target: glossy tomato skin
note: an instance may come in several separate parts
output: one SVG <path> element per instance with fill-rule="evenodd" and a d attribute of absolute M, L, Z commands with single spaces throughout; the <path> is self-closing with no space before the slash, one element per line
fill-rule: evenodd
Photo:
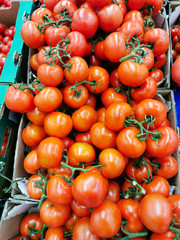
<path fill-rule="evenodd" d="M 173 240 L 175 238 L 176 234 L 176 233 L 169 230 L 163 233 L 152 233 L 151 238 L 150 236 L 150 240 Z"/>
<path fill-rule="evenodd" d="M 49 136 L 60 138 L 64 138 L 65 137 L 71 132 L 73 125 L 72 119 L 66 114 L 61 112 L 55 111 L 57 112 L 52 112 L 48 114 L 47 115 L 44 121 L 44 128 L 46 132 Z"/>
<path fill-rule="evenodd" d="M 64 145 L 62 141 L 60 139 L 53 137 L 49 137 L 45 139 L 39 144 L 37 151 L 37 155 L 39 162 L 40 165 L 45 168 L 52 168 L 56 167 L 60 164 L 62 156 L 62 153 L 64 149 Z"/>
<path fill-rule="evenodd" d="M 56 175 L 55 175 L 51 177 L 51 178 L 48 182 L 46 192 L 47 190 L 47 199 L 53 203 L 53 204 L 60 205 L 67 205 L 71 203 L 73 199 L 72 193 L 72 189 L 70 184 L 66 183 L 65 179 L 60 176 Z"/>
<path fill-rule="evenodd" d="M 133 114 L 133 110 L 131 106 L 128 103 L 124 102 L 114 102 L 106 109 L 105 114 L 105 124 L 110 130 L 118 132 L 124 128 L 124 124 L 126 117 L 127 117 Z"/>
<path fill-rule="evenodd" d="M 20 231 L 21 235 L 28 237 L 29 231 L 31 231 L 27 228 L 29 227 L 33 227 L 34 225 L 36 231 L 37 230 L 41 230 L 43 226 L 44 223 L 43 222 L 40 217 L 39 213 L 34 213 L 30 214 L 24 217 L 21 222 L 20 227 Z M 37 236 L 40 240 L 41 234 L 36 235 L 36 237 L 33 233 L 31 236 L 31 238 L 32 240 L 36 240 L 37 238 Z"/>
<path fill-rule="evenodd" d="M 124 157 L 118 150 L 111 148 L 107 148 L 102 151 L 99 156 L 99 161 L 102 165 L 102 173 L 106 178 L 110 178 L 110 179 L 118 177 L 121 175 L 125 168 L 125 161 Z"/>
<path fill-rule="evenodd" d="M 104 41 L 104 45 L 103 47 L 106 58 L 112 62 L 119 62 L 119 59 L 125 56 L 126 54 L 125 40 L 125 36 L 122 34 L 118 32 L 114 32 L 110 34 L 109 34 Z"/>
<path fill-rule="evenodd" d="M 127 227 L 124 226 L 124 230 L 128 232 L 141 232 L 144 228 L 144 226 L 139 217 L 139 211 L 140 203 L 133 199 L 121 199 L 117 204 L 118 208 L 119 207 L 122 217 L 128 221 L 127 223 Z"/>
<path fill-rule="evenodd" d="M 156 193 L 153 193 L 149 194 L 143 198 L 140 204 L 139 212 L 139 216 L 144 225 L 150 230 L 155 233 L 162 233 L 167 231 L 169 227 L 169 225 L 172 219 L 172 216 L 173 212 L 171 203 L 169 202 L 167 198 L 166 198 L 160 194 Z M 148 210 L 151 209 L 151 211 Z"/>
<path fill-rule="evenodd" d="M 122 85 L 119 79 L 118 74 L 118 69 L 117 68 L 113 70 L 110 75 L 110 84 L 113 88 L 117 88 L 121 86 Z"/>
<path fill-rule="evenodd" d="M 37 61 L 39 65 L 46 64 L 50 65 L 51 64 L 51 60 L 52 62 L 53 64 L 60 65 L 60 61 L 57 57 L 52 61 L 52 59 L 56 54 L 57 53 L 56 50 L 52 50 L 54 51 L 50 54 L 53 56 L 49 56 L 50 46 L 45 46 L 45 47 L 40 49 L 37 55 Z"/>
<path fill-rule="evenodd" d="M 39 94 L 35 96 L 34 101 L 35 106 L 41 111 L 44 112 L 51 112 L 55 110 L 61 105 L 62 101 L 62 94 L 60 90 L 54 87 L 47 87 L 43 89 Z"/>
<path fill-rule="evenodd" d="M 60 0 L 45 0 L 45 4 L 46 8 L 47 8 L 51 11 L 53 11 L 53 10 L 55 6 L 59 1 Z"/>
<path fill-rule="evenodd" d="M 158 141 L 158 145 L 157 146 L 156 141 L 153 140 L 149 137 L 146 141 L 146 149 L 148 153 L 155 157 L 166 157 L 172 154 L 177 148 L 179 144 L 179 141 L 177 133 L 170 127 L 161 127 L 157 128 L 157 131 L 161 133 L 161 137 Z"/>
<path fill-rule="evenodd" d="M 64 18 L 62 17 L 64 16 L 60 15 L 60 11 L 66 11 L 68 12 L 68 16 L 72 19 L 73 16 L 75 11 L 77 10 L 77 8 L 76 4 L 69 0 L 63 0 L 59 2 L 54 6 L 53 13 L 55 20 L 59 20 Z M 66 25 L 70 24 L 68 23 L 70 22 L 64 22 L 66 21 L 62 22 Z"/>
<path fill-rule="evenodd" d="M 37 155 L 37 150 L 34 150 L 32 151 L 25 157 L 24 162 L 24 168 L 26 171 L 27 172 L 31 174 L 34 174 L 36 170 L 40 169 L 41 167 L 38 160 Z"/>
<path fill-rule="evenodd" d="M 97 15 L 99 21 L 99 25 L 102 30 L 106 32 L 112 32 L 116 30 L 121 24 L 123 20 L 123 14 L 121 10 L 118 5 L 114 4 L 110 4 L 110 5 L 105 6 L 102 8 L 100 10 Z"/>
<path fill-rule="evenodd" d="M 74 112 L 72 116 L 73 127 L 78 131 L 81 132 L 85 132 L 89 130 L 90 130 L 91 126 L 97 121 L 97 114 L 94 108 L 93 108 L 89 106 L 85 105 L 86 106 L 83 106 Z"/>
<path fill-rule="evenodd" d="M 111 201 L 117 204 L 119 202 L 120 198 L 120 193 L 119 195 L 120 189 L 120 187 L 118 183 L 114 181 L 109 181 L 109 185 L 108 190 L 107 192 L 104 200 Z"/>
<path fill-rule="evenodd" d="M 86 172 L 86 173 L 79 175 L 74 181 L 72 187 L 72 191 L 74 199 L 86 207 L 90 208 L 91 207 L 95 207 L 99 205 L 103 200 L 105 196 L 108 189 L 108 185 L 107 178 L 106 180 L 103 176 L 96 173 L 90 172 Z"/>
<path fill-rule="evenodd" d="M 52 13 L 49 9 L 40 7 L 41 8 L 36 9 L 32 14 L 31 17 L 31 21 L 36 22 L 40 24 L 42 24 L 44 20 L 43 17 L 45 15 L 49 17 L 53 20 Z"/>
<path fill-rule="evenodd" d="M 124 85 L 132 87 L 136 87 L 144 83 L 149 74 L 148 68 L 143 64 L 139 64 L 135 62 L 129 61 L 131 60 L 126 60 L 119 65 L 118 70 L 118 75 L 120 82 L 122 82 Z"/>
<path fill-rule="evenodd" d="M 178 222 L 176 223 L 178 224 L 173 225 L 177 228 L 180 228 L 179 223 L 178 225 L 179 221 L 178 223 L 180 216 L 180 194 L 173 194 L 175 195 L 171 195 L 168 199 L 171 204 L 172 204 L 173 210 L 173 214 L 174 214 L 176 215 L 173 215 L 173 219 Z"/>
<path fill-rule="evenodd" d="M 154 176 L 153 179 L 153 181 L 149 183 L 143 183 L 142 186 L 145 190 L 146 191 L 146 195 L 150 194 L 151 193 L 157 193 L 161 194 L 165 197 L 168 197 L 170 193 L 170 186 L 167 180 L 164 178 L 160 176 Z"/>
<path fill-rule="evenodd" d="M 97 101 L 96 102 L 96 97 L 93 95 L 95 94 L 89 93 L 89 96 L 87 101 L 86 104 L 87 105 L 95 109 L 96 109 Z"/>
<path fill-rule="evenodd" d="M 65 224 L 65 228 L 72 233 L 74 226 L 76 223 L 80 218 L 73 212 L 72 212 L 70 216 L 66 222 Z"/>
<path fill-rule="evenodd" d="M 53 240 L 55 239 L 60 240 L 65 240 L 64 235 L 64 231 L 63 227 L 49 227 L 47 231 L 45 236 L 45 240 Z"/>
<path fill-rule="evenodd" d="M 27 145 L 32 147 L 36 146 L 45 138 L 46 138 L 47 135 L 44 129 L 44 127 L 36 125 L 33 123 L 31 123 L 31 124 L 25 127 L 22 132 L 22 136 L 23 142 Z"/>
<path fill-rule="evenodd" d="M 16 237 L 11 240 L 20 240 L 24 237 L 26 236 L 20 235 Z M 30 239 L 26 237 L 27 240 Z"/>
<path fill-rule="evenodd" d="M 17 90 L 13 87 L 15 86 L 10 86 L 7 91 L 5 97 L 5 103 L 8 108 L 13 111 L 23 113 L 27 112 L 33 109 L 34 105 L 34 98 L 32 94 L 28 92 L 20 90 Z"/>
<path fill-rule="evenodd" d="M 117 147 L 118 149 L 124 156 L 132 158 L 137 158 L 139 157 L 145 152 L 146 148 L 146 143 L 139 140 L 138 141 L 137 135 L 139 131 L 137 128 L 131 127 L 133 128 L 126 128 L 120 131 L 120 132 L 117 137 L 116 142 Z"/>
<path fill-rule="evenodd" d="M 55 47 L 61 40 L 66 38 L 66 35 L 70 33 L 71 31 L 69 27 L 65 26 L 60 27 L 48 26 L 50 27 L 46 28 L 44 35 L 45 37 L 45 41 L 48 46 L 50 46 Z"/>
<path fill-rule="evenodd" d="M 98 19 L 96 15 L 91 9 L 87 8 L 79 8 L 74 14 L 73 16 L 71 28 L 72 28 L 72 31 L 77 31 L 81 33 L 88 39 L 94 36 L 98 28 Z"/>
<path fill-rule="evenodd" d="M 173 63 L 173 65 L 171 69 L 171 74 L 173 81 L 179 85 L 180 85 L 180 76 L 179 72 L 180 64 L 180 58 L 176 58 L 178 59 Z"/>
<path fill-rule="evenodd" d="M 140 87 L 140 88 L 135 89 L 131 88 L 130 92 L 130 96 L 137 102 L 140 102 L 146 99 L 153 99 L 155 97 L 157 90 L 157 85 L 156 81 L 152 78 L 148 76 L 145 81 Z"/>
<path fill-rule="evenodd" d="M 91 6 L 96 8 L 97 7 L 102 7 L 107 5 L 108 3 L 109 5 L 109 0 L 102 0 L 104 1 L 100 0 L 87 0 L 87 1 Z"/>
<path fill-rule="evenodd" d="M 158 69 L 154 69 L 154 71 L 151 71 L 149 74 L 149 76 L 153 78 L 156 82 L 160 82 L 163 78 L 163 74 L 162 70 Z"/>
<path fill-rule="evenodd" d="M 51 227 L 58 227 L 63 226 L 66 222 L 70 214 L 70 206 L 68 205 L 53 205 L 50 201 L 46 200 L 45 200 L 42 205 L 40 209 L 40 216 L 43 222 L 46 224 Z"/>
<path fill-rule="evenodd" d="M 153 9 L 152 16 L 158 13 L 158 12 L 161 8 L 163 4 L 163 0 L 155 0 L 157 1 L 151 0 L 147 0 L 147 2 L 146 0 L 143 8 L 145 10 L 143 11 L 145 15 L 148 11 L 146 8 L 147 8 L 147 4 L 151 6 L 152 8 L 153 6 Z"/>
<path fill-rule="evenodd" d="M 145 0 L 129 0 L 128 3 L 128 8 L 132 10 L 133 9 L 139 10 L 144 6 L 145 2 Z"/>
<path fill-rule="evenodd" d="M 35 106 L 32 110 L 27 112 L 26 114 L 28 119 L 35 124 L 39 126 L 43 126 L 44 124 L 44 120 L 46 116 L 46 113 L 39 111 L 40 110 L 36 107 Z"/>
<path fill-rule="evenodd" d="M 94 209 L 91 215 L 90 219 L 90 223 L 92 232 L 96 234 L 99 237 L 104 238 L 108 238 L 112 237 L 117 234 L 120 228 L 122 217 L 121 218 L 121 213 L 117 205 L 114 203 L 110 201 L 104 200 L 99 206 Z"/>
<path fill-rule="evenodd" d="M 86 217 L 91 215 L 91 212 L 89 208 L 84 206 L 78 202 L 74 199 L 73 200 L 71 203 L 71 207 L 73 211 L 77 216 L 83 218 L 81 217 Z"/>
<path fill-rule="evenodd" d="M 142 101 L 137 105 L 137 106 L 135 110 L 135 117 L 138 121 L 142 121 L 144 120 L 146 115 L 152 115 L 155 119 L 155 121 L 153 123 L 156 128 L 160 126 L 165 120 L 167 115 L 165 106 L 160 102 L 156 100 L 152 99 L 146 99 Z M 148 127 L 151 129 L 153 128 L 152 124 Z"/>
<path fill-rule="evenodd" d="M 142 25 L 137 22 L 131 20 L 131 21 L 124 22 L 121 26 L 119 30 L 119 32 L 125 35 L 128 39 L 129 42 L 133 36 L 134 37 L 136 35 L 138 39 L 143 39 L 143 36 L 144 34 Z"/>
<path fill-rule="evenodd" d="M 178 170 L 178 164 L 176 159 L 171 156 L 167 156 L 169 157 L 159 158 L 157 158 L 153 159 L 153 162 L 157 163 L 156 162 L 161 164 L 160 170 L 159 168 L 156 172 L 155 170 L 155 175 L 157 176 L 161 176 L 167 179 L 174 177 L 177 174 Z"/>
<path fill-rule="evenodd" d="M 155 59 L 154 68 L 159 68 L 163 67 L 164 63 L 165 65 L 166 59 L 166 55 L 164 52 L 163 54 L 155 56 Z"/>
<path fill-rule="evenodd" d="M 101 42 L 97 42 L 94 47 L 94 51 L 95 55 L 98 59 L 102 60 L 102 61 L 107 59 L 104 53 L 104 41 L 99 41 Z"/>
<path fill-rule="evenodd" d="M 79 219 L 76 223 L 73 229 L 73 240 L 77 240 L 81 239 L 86 240 L 99 240 L 99 237 L 92 233 L 90 225 L 90 219 L 89 217 L 86 217 Z"/>
<path fill-rule="evenodd" d="M 92 144 L 90 138 L 90 131 L 87 132 L 79 133 L 78 133 L 75 138 L 75 142 L 83 142 L 87 143 Z"/>
<path fill-rule="evenodd" d="M 144 26 L 142 15 L 140 11 L 134 10 L 132 10 L 128 12 L 125 16 L 123 20 L 123 22 L 132 21 L 138 22 L 141 26 L 142 25 L 143 28 Z"/>
<path fill-rule="evenodd" d="M 26 45 L 31 48 L 38 48 L 43 46 L 45 42 L 44 35 L 44 34 L 39 31 L 38 27 L 38 23 L 32 21 L 28 21 L 24 23 L 21 28 L 21 36 Z"/>
<path fill-rule="evenodd" d="M 117 134 L 115 132 L 110 130 L 106 127 L 105 123 L 101 122 L 97 122 L 91 127 L 90 132 L 90 138 L 93 145 L 102 150 L 106 148 L 114 148 L 116 145 L 116 140 Z"/>
<path fill-rule="evenodd" d="M 38 187 L 36 187 L 36 183 L 35 182 L 43 181 L 42 177 L 38 174 L 34 175 L 33 175 L 28 179 L 27 186 L 27 192 L 30 197 L 31 198 L 36 199 L 40 199 L 42 195 L 42 189 L 41 189 Z M 44 187 L 44 184 L 41 186 Z"/>

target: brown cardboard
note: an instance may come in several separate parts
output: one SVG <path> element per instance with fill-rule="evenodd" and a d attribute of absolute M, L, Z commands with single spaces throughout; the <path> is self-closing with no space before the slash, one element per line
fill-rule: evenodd
<path fill-rule="evenodd" d="M 1 219 L 0 228 L 0 240 L 6 240 L 11 239 L 19 234 L 19 229 L 22 218 L 30 211 L 32 212 L 36 212 L 35 206 L 36 208 L 36 206 L 34 202 L 22 201 L 18 201 L 11 199 L 9 199 L 5 204 Z"/>

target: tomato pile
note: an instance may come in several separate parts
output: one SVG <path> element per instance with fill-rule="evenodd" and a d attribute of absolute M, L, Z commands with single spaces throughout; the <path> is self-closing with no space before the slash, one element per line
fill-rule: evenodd
<path fill-rule="evenodd" d="M 11 0 L 0 0 L 0 8 L 7 8 L 11 7 Z"/>
<path fill-rule="evenodd" d="M 9 28 L 1 23 L 0 24 L 0 76 L 2 71 L 6 60 L 11 47 L 11 46 L 15 32 L 15 26 L 13 26 L 13 25 L 9 27 Z"/>
<path fill-rule="evenodd" d="M 34 11 L 30 20 L 24 23 L 21 30 L 21 35 L 25 43 L 37 52 L 31 56 L 30 64 L 34 74 L 32 82 L 28 84 L 22 83 L 16 83 L 8 88 L 5 98 L 6 105 L 10 110 L 26 114 L 30 122 L 22 131 L 22 138 L 25 144 L 31 148 L 24 160 L 24 167 L 27 173 L 31 174 L 27 182 L 27 192 L 31 198 L 39 200 L 40 213 L 29 214 L 23 218 L 20 227 L 20 236 L 13 239 L 71 239 L 75 240 L 104 239 L 117 239 L 121 240 L 132 239 L 142 240 L 147 239 L 178 239 L 180 232 L 178 222 L 180 218 L 180 194 L 170 196 L 170 185 L 168 181 L 178 173 L 178 163 L 171 155 L 175 152 L 179 144 L 178 136 L 171 126 L 167 118 L 166 108 L 161 102 L 154 99 L 157 91 L 157 83 L 162 80 L 163 74 L 160 68 L 164 65 L 166 58 L 166 52 L 169 46 L 169 37 L 165 30 L 156 27 L 152 18 L 161 8 L 164 1 L 140 0 L 112 0 L 89 0 L 85 2 L 81 0 L 46 0 L 45 4 L 46 8 L 40 8 Z"/>
<path fill-rule="evenodd" d="M 171 70 L 171 73 L 173 81 L 177 83 L 180 87 L 180 74 L 179 70 L 180 66 L 180 58 L 179 60 L 180 54 L 180 16 L 179 18 L 179 24 L 177 25 L 172 26 L 171 29 L 172 46 L 172 56 L 174 63 Z"/>

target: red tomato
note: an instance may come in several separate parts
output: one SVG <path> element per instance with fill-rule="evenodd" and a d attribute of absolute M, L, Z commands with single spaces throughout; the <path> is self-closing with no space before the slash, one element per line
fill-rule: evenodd
<path fill-rule="evenodd" d="M 37 155 L 37 150 L 34 150 L 32 151 L 25 157 L 24 162 L 24 168 L 26 171 L 27 172 L 31 174 L 34 174 L 36 170 L 40 169 L 41 167 L 38 160 Z"/>
<path fill-rule="evenodd" d="M 117 205 L 114 203 L 110 201 L 104 200 L 99 206 L 94 209 L 91 215 L 90 220 L 91 231 L 99 237 L 104 238 L 108 238 L 112 237 L 117 234 L 120 228 L 121 224 L 122 216 L 121 218 L 121 213 Z"/>
<path fill-rule="evenodd" d="M 43 32 L 42 34 L 38 28 L 38 23 L 32 21 L 28 21 L 24 23 L 21 28 L 21 36 L 26 45 L 31 48 L 38 48 L 43 46 L 45 42 L 44 36 Z"/>
<path fill-rule="evenodd" d="M 128 21 L 124 23 L 120 26 L 119 32 L 123 34 L 127 37 L 128 41 L 130 41 L 132 37 L 136 36 L 139 39 L 143 39 L 143 36 L 144 34 L 142 25 L 137 22 L 133 21 Z"/>
<path fill-rule="evenodd" d="M 38 54 L 36 53 L 37 54 L 33 54 L 30 59 L 30 64 L 31 68 L 35 71 L 37 71 L 39 66 L 37 58 Z"/>
<path fill-rule="evenodd" d="M 97 15 L 99 21 L 99 25 L 102 30 L 106 32 L 112 32 L 116 30 L 121 24 L 123 20 L 123 14 L 121 10 L 118 5 L 114 4 L 110 4 L 110 5 L 105 6 L 102 8 L 100 10 Z"/>
<path fill-rule="evenodd" d="M 152 50 L 146 47 L 142 47 L 141 49 L 142 49 L 146 52 L 147 56 L 146 54 L 145 58 L 143 58 L 143 64 L 145 64 L 148 68 L 149 70 L 153 67 L 154 63 L 154 54 Z"/>
<path fill-rule="evenodd" d="M 73 16 L 71 28 L 72 28 L 72 31 L 77 31 L 81 33 L 85 36 L 86 39 L 88 39 L 94 36 L 98 28 L 98 19 L 96 15 L 91 9 L 87 8 L 79 8 L 74 14 Z"/>
<path fill-rule="evenodd" d="M 50 26 L 47 29 L 46 27 L 45 33 L 44 35 L 46 44 L 49 46 L 55 47 L 61 40 L 66 38 L 67 34 L 69 34 L 71 31 L 69 27 L 65 26 L 58 27 Z"/>
<path fill-rule="evenodd" d="M 96 173 L 90 172 L 86 172 L 86 173 L 79 175 L 74 181 L 72 187 L 72 191 L 74 199 L 86 207 L 90 208 L 99 206 L 99 204 L 101 204 L 105 196 L 108 189 L 108 181 L 101 175 Z"/>
<path fill-rule="evenodd" d="M 149 72 L 149 76 L 153 78 L 157 83 L 161 81 L 163 78 L 163 74 L 162 70 L 158 69 L 154 69 L 154 70 Z"/>
<path fill-rule="evenodd" d="M 150 240 L 174 240 L 176 235 L 176 233 L 169 230 L 163 233 L 153 233 L 150 238 Z"/>
<path fill-rule="evenodd" d="M 34 105 L 34 98 L 32 94 L 26 91 L 22 91 L 22 90 L 15 89 L 16 85 L 13 85 L 8 88 L 8 89 L 5 96 L 5 103 L 8 108 L 13 111 L 23 113 L 27 112 L 33 109 Z"/>
<path fill-rule="evenodd" d="M 92 5 L 90 6 L 96 7 L 94 8 L 98 7 L 102 7 L 107 5 L 108 3 L 109 5 L 109 0 L 102 0 L 104 1 L 100 0 L 88 0 L 86 1 Z"/>
<path fill-rule="evenodd" d="M 91 212 L 89 208 L 84 206 L 78 202 L 74 199 L 73 200 L 71 203 L 71 207 L 73 211 L 77 216 L 83 218 L 81 217 L 86 217 L 91 215 Z"/>
<path fill-rule="evenodd" d="M 92 144 L 90 138 L 90 131 L 82 133 L 78 133 L 75 138 L 75 142 L 84 142 L 90 144 Z"/>
<path fill-rule="evenodd" d="M 179 85 L 180 87 L 180 71 L 179 73 L 180 65 L 180 58 L 176 58 L 178 59 L 173 63 L 173 65 L 171 69 L 171 74 L 173 81 Z"/>
<path fill-rule="evenodd" d="M 40 182 L 44 182 L 43 178 L 38 174 L 34 175 L 33 175 L 28 179 L 27 184 L 27 192 L 30 197 L 30 198 L 35 199 L 41 199 L 42 193 L 42 189 L 36 186 L 36 183 Z M 44 187 L 44 184 L 40 185 L 43 187 Z"/>
<path fill-rule="evenodd" d="M 55 6 L 59 1 L 60 0 L 45 0 L 45 4 L 46 8 L 47 8 L 52 11 L 53 11 L 53 10 Z"/>
<path fill-rule="evenodd" d="M 171 195 L 168 199 L 171 204 L 172 204 L 173 210 L 173 215 L 174 213 L 173 218 L 176 222 L 177 221 L 175 225 L 173 225 L 177 228 L 180 228 L 179 222 L 178 222 L 180 218 L 180 194 L 173 194 L 175 195 Z"/>
<path fill-rule="evenodd" d="M 49 65 L 51 64 L 51 60 L 52 62 L 52 64 L 58 65 L 60 64 L 60 60 L 57 57 L 52 61 L 52 58 L 56 56 L 56 50 L 50 51 L 50 46 L 45 46 L 45 47 L 39 50 L 37 57 L 37 61 L 39 65 L 43 64 L 47 64 Z"/>
<path fill-rule="evenodd" d="M 149 13 L 147 9 L 148 6 L 152 7 L 152 16 L 158 13 L 161 8 L 163 4 L 163 0 L 155 0 L 157 1 L 151 0 L 146 0 L 144 6 L 143 12 L 144 14 Z"/>
<path fill-rule="evenodd" d="M 72 119 L 66 114 L 62 113 L 63 112 L 59 112 L 55 111 L 57 112 L 52 112 L 46 115 L 44 122 L 44 128 L 46 132 L 49 136 L 60 138 L 64 138 L 65 137 L 71 132 L 73 125 Z"/>
<path fill-rule="evenodd" d="M 144 6 L 145 2 L 145 0 L 128 0 L 128 8 L 132 10 L 133 9 L 139 10 Z"/>
<path fill-rule="evenodd" d="M 89 97 L 86 103 L 86 105 L 87 105 L 95 109 L 96 109 L 96 97 L 93 95 L 95 94 L 89 93 Z"/>
<path fill-rule="evenodd" d="M 72 19 L 73 16 L 75 11 L 77 10 L 77 8 L 76 4 L 69 0 L 64 0 L 60 1 L 54 6 L 53 13 L 55 20 L 59 20 L 63 21 L 59 23 L 67 24 L 66 25 L 70 23 L 71 21 L 64 20 L 67 18 L 68 19 Z M 68 13 L 64 16 L 68 16 L 69 17 L 64 17 L 63 14 L 63 12 L 67 12 Z"/>
<path fill-rule="evenodd" d="M 124 22 L 133 21 L 137 22 L 141 25 L 142 25 L 143 28 L 144 26 L 143 20 L 141 12 L 136 10 L 131 10 L 133 11 L 129 11 L 125 16 L 123 20 L 123 24 Z M 137 6 L 138 4 L 137 2 L 139 1 L 136 1 Z M 140 0 L 141 2 L 145 0 Z M 129 3 L 131 1 L 128 1 L 128 5 Z M 132 1 L 134 0 L 130 0 Z"/>
<path fill-rule="evenodd" d="M 109 185 L 108 190 L 104 199 L 104 200 L 111 201 L 117 204 L 119 202 L 120 198 L 120 193 L 119 195 L 120 189 L 119 184 L 117 182 L 113 181 L 109 181 Z"/>
<path fill-rule="evenodd" d="M 30 233 L 29 227 L 33 228 L 34 227 L 36 231 L 41 230 L 43 226 L 44 223 L 43 222 L 40 217 L 39 213 L 34 213 L 30 214 L 24 217 L 21 222 L 20 227 L 20 231 L 21 235 L 28 237 L 29 231 Z M 31 234 L 30 238 L 33 240 L 37 240 L 37 238 L 39 239 L 41 238 L 41 234 L 36 234 L 38 235 Z"/>
<path fill-rule="evenodd" d="M 172 216 L 173 212 L 171 203 L 169 202 L 167 198 L 166 198 L 160 194 L 156 193 L 152 193 L 144 197 L 140 203 L 139 214 L 139 216 L 142 222 L 147 228 L 155 233 L 163 233 L 167 231 L 169 227 L 169 225 L 172 219 Z M 148 210 L 151 209 L 151 211 Z"/>
<path fill-rule="evenodd" d="M 117 88 L 121 86 L 121 83 L 118 76 L 118 69 L 116 69 L 112 71 L 110 75 L 110 84 L 113 88 Z"/>
<path fill-rule="evenodd" d="M 155 59 L 154 68 L 160 68 L 165 64 L 166 60 L 166 55 L 164 52 L 163 54 L 155 56 Z"/>
<path fill-rule="evenodd" d="M 60 164 L 62 156 L 62 153 L 64 149 L 64 145 L 62 141 L 60 139 L 53 137 L 49 137 L 45 139 L 39 144 L 37 151 L 38 160 L 40 164 L 43 168 L 52 168 L 56 167 Z"/>
<path fill-rule="evenodd" d="M 49 9 L 40 7 L 41 8 L 36 9 L 32 14 L 31 17 L 31 21 L 35 22 L 39 24 L 42 24 L 44 20 L 44 18 L 42 17 L 46 16 L 50 17 L 51 20 L 53 20 L 52 13 Z"/>
<path fill-rule="evenodd" d="M 73 211 L 68 219 L 65 224 L 65 228 L 72 233 L 74 226 L 76 223 L 80 218 L 79 218 Z M 52 240 L 54 240 L 53 238 Z"/>
<path fill-rule="evenodd" d="M 107 59 L 104 53 L 104 41 L 99 41 L 101 42 L 97 42 L 94 47 L 94 52 L 96 57 L 101 60 L 106 60 Z"/>
<path fill-rule="evenodd" d="M 49 226 L 52 227 L 59 227 L 64 225 L 69 217 L 70 213 L 70 206 L 68 205 L 53 205 L 50 201 L 46 200 L 45 200 L 42 205 L 40 209 L 40 216 L 43 222 Z"/>
<path fill-rule="evenodd" d="M 33 123 L 39 126 L 43 126 L 44 124 L 44 120 L 47 114 L 43 112 L 39 111 L 40 110 L 36 107 L 35 106 L 32 110 L 27 112 L 26 114 L 28 119 Z"/>
<path fill-rule="evenodd" d="M 57 240 L 65 240 L 64 235 L 64 231 L 63 227 L 49 227 L 47 231 L 45 236 L 45 240 L 52 240 L 56 239 Z"/>

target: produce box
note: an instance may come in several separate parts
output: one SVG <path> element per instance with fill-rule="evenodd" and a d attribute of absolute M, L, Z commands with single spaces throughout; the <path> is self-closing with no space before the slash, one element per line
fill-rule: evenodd
<path fill-rule="evenodd" d="M 1 91 L 0 100 L 0 151 L 0 169 L 5 164 L 6 164 L 3 169 L 1 173 L 7 177 L 8 177 L 12 178 L 12 174 L 15 149 L 15 145 L 17 137 L 17 131 L 18 127 L 19 115 L 8 110 L 4 105 L 4 99 L 5 93 L 8 87 L 9 86 L 4 86 L 0 85 L 0 93 Z M 5 187 L 9 186 L 9 182 L 0 176 L 0 198 L 7 196 L 9 195 L 5 194 L 3 190 Z"/>
<path fill-rule="evenodd" d="M 8 26 L 13 25 L 15 25 L 15 32 L 16 30 L 14 37 L 9 54 L 4 66 L 0 79 L 0 84 L 10 84 L 16 82 L 26 81 L 27 65 L 28 48 L 27 47 L 23 42 L 20 32 L 21 31 L 21 27 L 26 20 L 28 19 L 31 12 L 35 10 L 35 4 L 31 1 L 12 1 L 12 5 L 11 8 L 7 9 L 0 9 L 0 22 Z"/>
<path fill-rule="evenodd" d="M 0 239 L 7 239 L 5 240 L 11 239 L 19 234 L 19 229 L 20 223 L 22 219 L 27 213 L 28 212 L 35 212 L 35 207 L 36 207 L 34 203 L 25 201 L 17 201 L 12 199 L 8 199 L 10 200 L 6 201 L 2 215 L 0 227 Z"/>
<path fill-rule="evenodd" d="M 24 170 L 23 163 L 26 153 L 24 149 L 25 149 L 25 144 L 23 143 L 22 136 L 22 132 L 25 127 L 28 123 L 27 119 L 25 115 L 23 115 L 20 122 L 16 146 L 15 157 L 13 176 L 13 180 L 17 180 L 19 179 L 20 180 L 14 184 L 15 188 L 12 189 L 12 191 L 11 196 L 15 199 L 20 199 L 33 201 L 37 201 L 38 200 L 30 199 L 28 195 L 26 189 L 26 177 L 31 176 Z M 174 130 L 179 131 L 176 127 L 176 120 L 175 107 L 173 91 L 169 90 L 159 90 L 158 93 L 155 98 L 156 99 L 162 102 L 166 105 L 167 111 L 168 120 L 170 121 L 171 125 Z M 180 193 L 180 171 L 175 177 L 170 180 L 171 185 L 174 185 L 176 188 L 176 192 Z M 173 156 L 179 163 L 179 153 L 177 149 Z"/>

